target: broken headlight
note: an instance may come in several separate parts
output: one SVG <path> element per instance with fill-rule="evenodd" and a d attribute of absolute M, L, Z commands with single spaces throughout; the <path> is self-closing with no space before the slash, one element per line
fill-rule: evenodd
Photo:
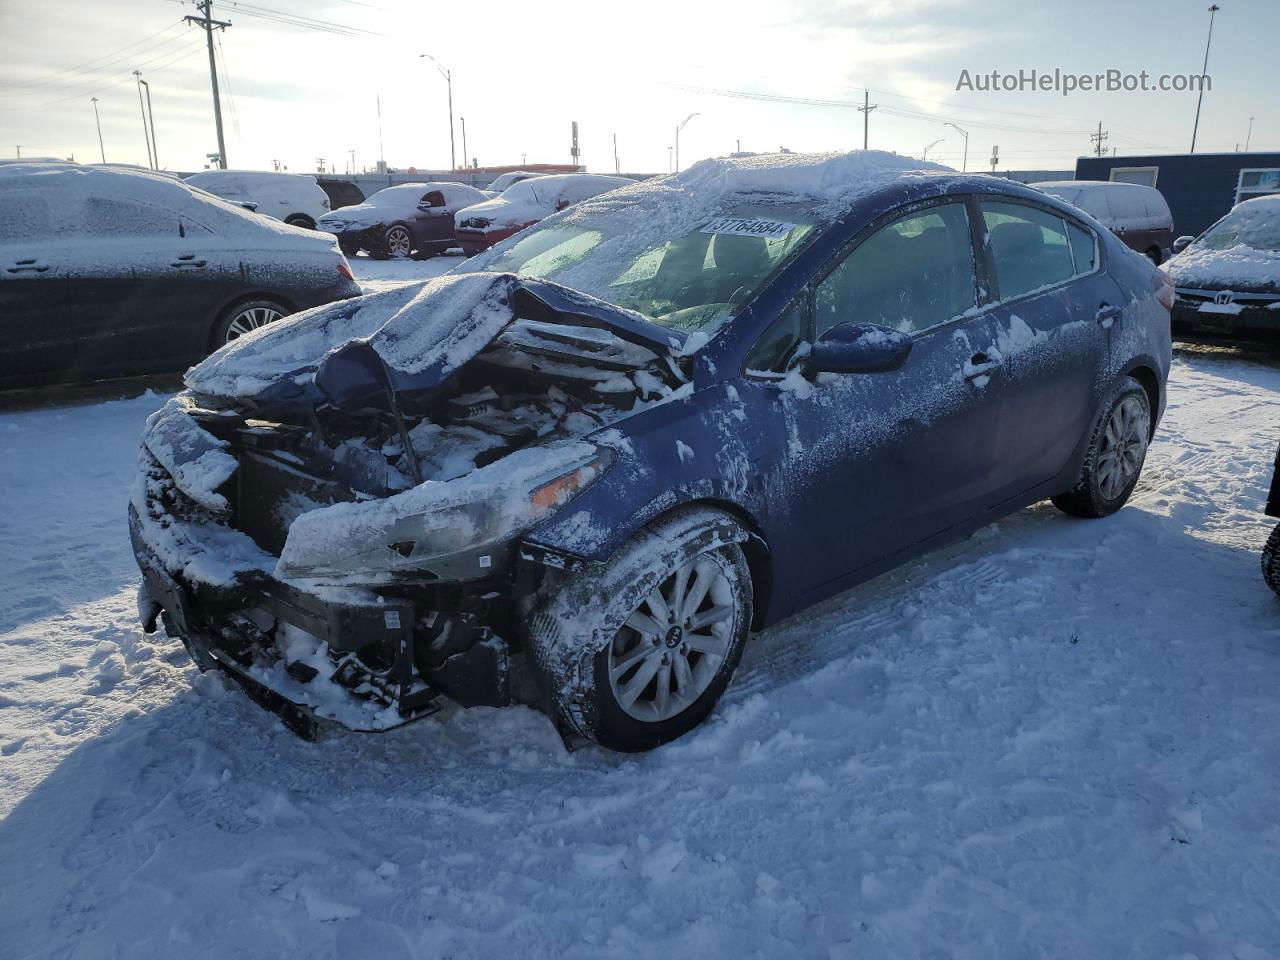
<path fill-rule="evenodd" d="M 304 514 L 294 521 L 275 571 L 281 578 L 332 579 L 375 585 L 424 574 L 448 580 L 477 579 L 496 570 L 514 538 L 550 515 L 605 473 L 617 455 L 610 449 L 579 441 L 563 444 L 526 448 L 453 481 L 426 483 L 385 500 L 337 504 Z"/>

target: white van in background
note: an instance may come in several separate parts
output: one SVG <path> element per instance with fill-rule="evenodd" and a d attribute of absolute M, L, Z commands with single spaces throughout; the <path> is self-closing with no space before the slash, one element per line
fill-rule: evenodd
<path fill-rule="evenodd" d="M 1030 185 L 1070 203 L 1092 216 L 1115 234 L 1130 248 L 1149 257 L 1157 266 L 1170 256 L 1174 235 L 1172 217 L 1166 201 L 1155 187 L 1121 182 L 1080 180 L 1039 182 Z"/>
<path fill-rule="evenodd" d="M 211 170 L 201 172 L 186 178 L 186 183 L 233 202 L 256 204 L 256 212 L 295 226 L 314 229 L 319 218 L 330 210 L 329 198 L 312 175 L 253 171 Z"/>

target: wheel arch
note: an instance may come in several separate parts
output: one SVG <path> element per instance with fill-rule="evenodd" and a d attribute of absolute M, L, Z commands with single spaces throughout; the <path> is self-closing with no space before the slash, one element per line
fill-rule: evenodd
<path fill-rule="evenodd" d="M 1143 361 L 1137 360 L 1120 375 L 1130 377 L 1138 382 L 1143 388 L 1147 396 L 1151 412 L 1150 435 L 1147 440 L 1153 438 L 1159 414 L 1162 397 L 1160 379 L 1154 369 Z"/>

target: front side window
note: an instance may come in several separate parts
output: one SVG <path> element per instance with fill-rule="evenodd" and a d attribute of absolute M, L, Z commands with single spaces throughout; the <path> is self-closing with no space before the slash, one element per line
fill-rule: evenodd
<path fill-rule="evenodd" d="M 1076 273 L 1065 220 L 1059 216 L 1031 207 L 1013 203 L 983 201 L 981 205 L 984 224 L 988 235 L 987 245 L 993 262 L 998 293 L 1001 300 L 1009 300 L 1068 280 Z"/>
<path fill-rule="evenodd" d="M 862 242 L 818 285 L 815 295 L 815 333 L 819 337 L 827 330 L 843 322 L 875 323 L 913 334 L 952 320 L 975 306 L 975 275 L 968 219 L 963 201 L 934 206 L 893 221 Z"/>
<path fill-rule="evenodd" d="M 421 198 L 421 203 L 431 207 L 444 207 L 446 204 L 443 194 L 437 190 L 426 194 Z"/>
<path fill-rule="evenodd" d="M 179 232 L 179 223 L 182 217 L 173 211 L 130 199 L 92 196 L 86 200 L 86 232 L 95 235 L 130 236 L 177 236 Z"/>

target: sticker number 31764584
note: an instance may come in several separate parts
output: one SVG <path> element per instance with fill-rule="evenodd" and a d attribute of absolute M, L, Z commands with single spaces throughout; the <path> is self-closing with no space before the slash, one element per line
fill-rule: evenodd
<path fill-rule="evenodd" d="M 722 217 L 713 220 L 700 229 L 703 233 L 761 237 L 777 239 L 785 237 L 797 225 L 789 223 L 760 219 L 728 217 Z"/>

